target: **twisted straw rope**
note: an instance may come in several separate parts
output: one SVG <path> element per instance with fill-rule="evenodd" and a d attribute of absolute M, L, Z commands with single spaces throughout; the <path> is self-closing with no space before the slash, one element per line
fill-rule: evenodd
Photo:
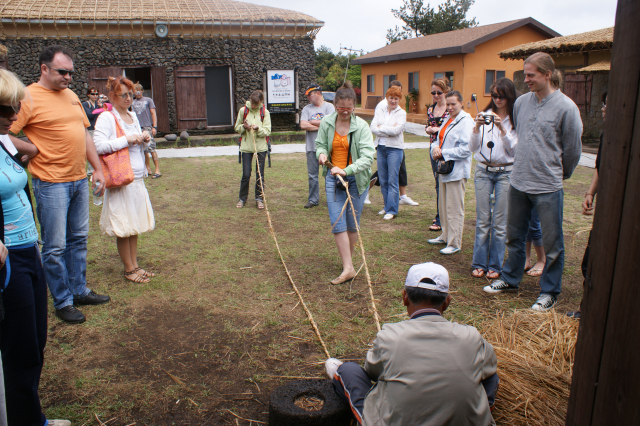
<path fill-rule="evenodd" d="M 260 186 L 261 190 L 269 227 L 282 263 L 286 273 L 291 283 L 293 288 L 297 295 L 301 304 L 307 315 L 310 322 L 327 358 L 331 357 L 325 344 L 321 336 L 318 328 L 311 313 L 307 307 L 301 294 L 293 280 L 285 262 L 276 237 L 275 231 L 273 227 L 267 203 L 266 196 L 264 189 L 262 174 L 260 170 L 256 143 L 255 138 L 255 133 L 252 128 L 250 131 L 254 146 L 254 154 L 256 155 L 257 165 L 257 169 L 259 176 Z M 367 271 L 367 277 L 368 275 L 368 269 Z"/>

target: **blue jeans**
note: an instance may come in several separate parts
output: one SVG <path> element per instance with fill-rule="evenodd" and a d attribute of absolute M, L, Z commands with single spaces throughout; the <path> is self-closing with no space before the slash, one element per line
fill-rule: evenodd
<path fill-rule="evenodd" d="M 534 206 L 531 213 L 531 219 L 529 224 L 529 228 L 526 239 L 526 242 L 532 242 L 533 247 L 539 247 L 543 245 L 542 240 L 542 233 L 541 229 L 540 220 L 537 211 Z"/>
<path fill-rule="evenodd" d="M 86 296 L 90 291 L 86 286 L 86 269 L 87 243 L 89 227 L 89 192 L 86 178 L 73 182 L 51 183 L 33 177 L 33 185 L 37 208 L 37 215 L 40 223 L 42 239 L 44 243 L 42 254 L 45 277 L 54 302 L 55 310 L 73 304 L 74 297 L 79 298 Z"/>
<path fill-rule="evenodd" d="M 510 172 L 489 172 L 478 167 L 474 176 L 476 200 L 476 231 L 472 267 L 476 269 L 489 270 L 501 273 L 504 260 L 505 250 L 508 203 L 508 195 L 510 184 Z M 495 205 L 491 214 L 491 201 L 490 197 L 495 191 Z"/>
<path fill-rule="evenodd" d="M 357 232 L 359 225 L 360 216 L 363 210 L 364 202 L 368 193 L 368 187 L 363 194 L 359 194 L 356 181 L 354 176 L 342 177 L 348 185 L 348 189 L 351 196 L 356 215 L 357 223 L 354 220 L 351 204 L 347 204 L 346 209 L 342 213 L 342 209 L 347 199 L 346 191 L 340 190 L 336 188 L 336 182 L 339 182 L 337 178 L 328 173 L 325 179 L 325 186 L 328 210 L 332 227 L 332 233 L 339 233 L 347 231 L 353 232 Z"/>
<path fill-rule="evenodd" d="M 399 172 L 404 153 L 404 149 L 394 148 L 390 148 L 383 145 L 378 145 L 377 156 L 378 176 L 380 181 L 381 191 L 383 196 L 385 211 L 389 214 L 397 215 L 399 208 Z"/>
<path fill-rule="evenodd" d="M 561 284 L 564 262 L 564 247 L 562 223 L 563 219 L 563 190 L 542 194 L 530 194 L 519 191 L 511 186 L 509 192 L 509 202 L 507 224 L 507 249 L 509 255 L 502 272 L 503 280 L 511 287 L 517 288 L 522 278 L 526 260 L 525 249 L 525 243 L 531 217 L 532 208 L 535 207 L 540 218 L 543 245 L 546 257 L 546 263 L 540 278 L 541 293 L 557 296 L 561 290 Z"/>

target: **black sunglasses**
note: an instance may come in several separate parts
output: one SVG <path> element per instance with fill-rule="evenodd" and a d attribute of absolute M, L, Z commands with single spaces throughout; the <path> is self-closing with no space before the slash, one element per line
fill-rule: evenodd
<path fill-rule="evenodd" d="M 99 94 L 96 92 L 90 92 L 89 95 L 93 95 L 96 96 Z"/>
<path fill-rule="evenodd" d="M 431 95 L 435 96 L 436 95 L 443 95 L 444 93 L 445 92 L 437 91 L 433 91 L 432 90 Z"/>
<path fill-rule="evenodd" d="M 70 70 L 62 69 L 50 68 L 52 69 L 59 73 L 62 76 L 64 76 L 68 74 L 71 78 L 75 72 L 74 70 Z"/>
<path fill-rule="evenodd" d="M 506 100 L 508 98 L 505 96 L 503 96 L 496 93 L 491 93 L 491 97 L 494 99 L 502 100 Z"/>
<path fill-rule="evenodd" d="M 0 103 L 0 116 L 7 118 L 11 117 L 15 114 L 19 114 L 21 107 L 21 103 L 19 103 L 17 107 L 16 107 L 9 105 L 1 105 Z"/>

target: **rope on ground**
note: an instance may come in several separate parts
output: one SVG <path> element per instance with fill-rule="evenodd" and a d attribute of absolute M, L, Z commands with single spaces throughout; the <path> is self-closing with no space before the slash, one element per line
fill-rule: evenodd
<path fill-rule="evenodd" d="M 260 168 L 255 137 L 255 133 L 252 128 L 250 131 L 254 146 L 254 153 L 256 157 L 257 164 L 257 168 L 262 196 L 269 227 L 283 266 L 291 284 L 298 297 L 301 304 L 310 322 L 327 358 L 331 357 L 327 348 L 321 336 L 318 328 L 311 313 L 308 308 L 301 294 L 293 280 L 283 257 L 272 223 L 264 189 L 262 174 Z"/>

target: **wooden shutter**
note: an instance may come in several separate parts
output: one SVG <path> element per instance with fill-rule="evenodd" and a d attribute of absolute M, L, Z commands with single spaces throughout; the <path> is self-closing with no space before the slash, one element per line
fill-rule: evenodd
<path fill-rule="evenodd" d="M 207 124 L 206 102 L 205 81 L 205 69 L 204 65 L 191 65 L 185 66 L 177 67 L 175 73 L 175 96 L 176 100 L 177 124 L 179 130 L 190 129 L 196 129 L 199 123 Z"/>
<path fill-rule="evenodd" d="M 93 86 L 97 87 L 100 94 L 104 94 L 108 96 L 107 83 L 109 77 L 115 77 L 123 74 L 123 69 L 119 67 L 104 67 L 100 68 L 89 68 L 89 86 Z"/>
<path fill-rule="evenodd" d="M 166 72 L 165 67 L 151 67 L 152 98 L 156 107 L 157 123 L 157 130 L 160 132 L 169 132 L 170 130 L 167 95 L 166 80 Z"/>
<path fill-rule="evenodd" d="M 565 77 L 564 93 L 575 102 L 580 110 L 589 112 L 591 99 L 592 75 L 567 74 Z"/>

